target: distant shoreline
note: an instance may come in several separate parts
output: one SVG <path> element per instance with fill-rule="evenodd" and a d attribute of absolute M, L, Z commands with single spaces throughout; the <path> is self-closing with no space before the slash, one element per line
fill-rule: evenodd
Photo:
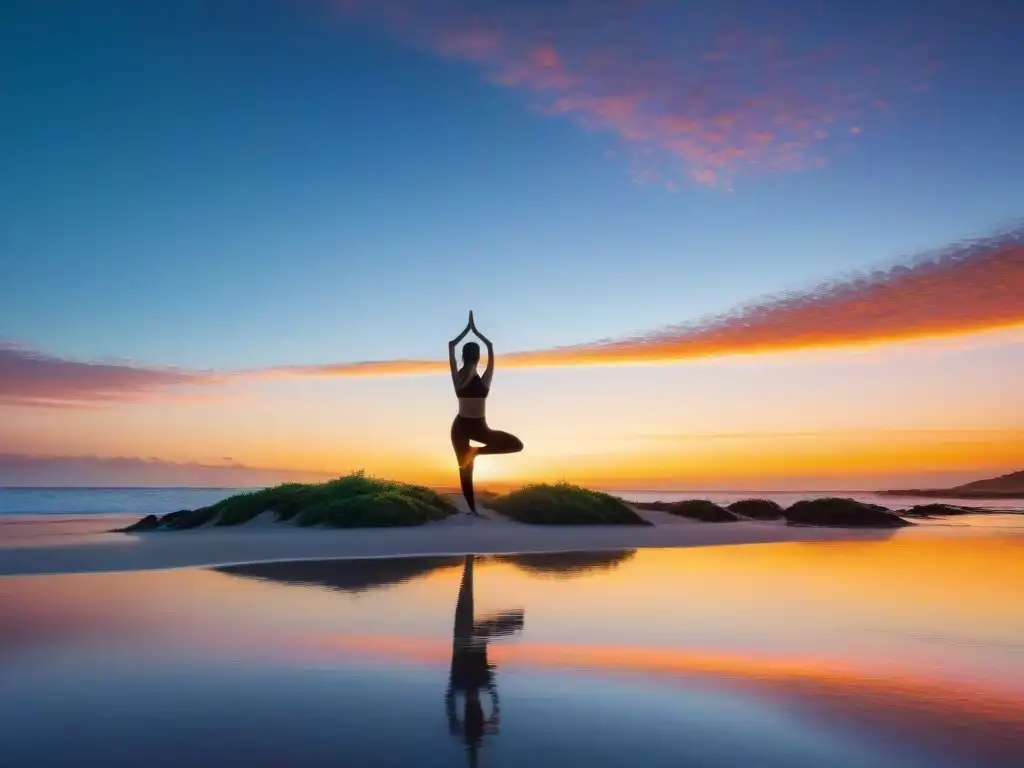
<path fill-rule="evenodd" d="M 986 501 L 1001 502 L 1024 500 L 1024 491 L 1018 489 L 985 491 L 966 488 L 861 490 L 855 489 L 812 489 L 760 490 L 668 488 L 631 488 L 600 486 L 599 490 L 627 500 L 668 499 L 675 496 L 698 498 L 731 497 L 735 499 L 785 497 L 858 497 L 905 498 L 908 504 L 914 499 L 938 499 L 968 501 L 980 504 Z M 85 494 L 137 494 L 142 498 L 155 494 L 193 493 L 206 494 L 236 494 L 264 490 L 265 486 L 0 486 L 0 494 L 51 494 L 54 501 L 64 495 Z M 0 503 L 0 516 L 11 514 L 47 514 L 70 513 L 97 514 L 99 510 L 80 510 L 32 509 L 4 510 Z M 478 499 L 485 500 L 503 491 L 493 488 L 477 488 Z M 432 490 L 442 494 L 461 495 L 460 489 L 447 486 L 432 486 Z M 168 512 L 174 509 L 150 510 L 140 508 L 131 512 L 159 511 Z M 179 506 L 190 507 L 195 505 L 184 500 Z M 127 510 L 111 508 L 110 513 L 119 513 Z"/>
<path fill-rule="evenodd" d="M 991 500 L 1024 499 L 1024 492 L 973 492 L 958 491 L 954 489 L 897 489 L 874 491 L 879 496 L 896 496 L 922 498 L 937 498 L 971 500 Z"/>
<path fill-rule="evenodd" d="M 939 498 L 969 500 L 991 500 L 1024 499 L 1024 471 L 1017 471 L 994 478 L 984 479 L 945 489 L 895 489 L 876 491 L 879 496 L 898 496 L 924 498 Z"/>
<path fill-rule="evenodd" d="M 1024 498 L 1024 492 L 991 493 L 987 494 L 958 492 L 954 490 L 930 489 L 885 490 L 836 488 L 743 489 L 725 488 L 652 488 L 613 486 L 594 487 L 605 492 L 684 494 L 698 494 L 702 493 L 740 495 L 805 494 L 868 494 L 975 499 L 994 498 Z M 264 485 L 221 486 L 167 485 L 137 486 L 123 485 L 59 485 L 11 486 L 0 485 L 1 491 L 153 491 L 166 490 L 189 491 L 241 491 L 258 490 L 272 486 Z M 459 489 L 454 486 L 427 486 L 438 492 L 447 493 L 458 493 Z M 477 493 L 497 493 L 496 489 L 478 488 Z"/>

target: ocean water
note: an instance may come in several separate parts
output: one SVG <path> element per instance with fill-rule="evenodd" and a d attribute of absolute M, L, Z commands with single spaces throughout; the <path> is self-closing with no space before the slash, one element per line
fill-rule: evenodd
<path fill-rule="evenodd" d="M 0 488 L 0 515 L 35 515 L 66 514 L 83 515 L 106 514 L 161 514 L 183 509 L 192 509 L 210 504 L 247 489 L 241 488 Z M 624 498 L 637 501 L 674 500 L 693 498 L 707 498 L 724 505 L 743 498 L 773 498 L 785 507 L 801 499 L 835 495 L 845 496 L 883 505 L 894 509 L 943 500 L 900 497 L 886 497 L 871 493 L 838 491 L 828 492 L 662 492 L 612 491 Z M 1024 511 L 1024 499 L 962 500 L 949 499 L 949 503 L 986 509 L 997 509 L 1007 511 Z"/>
<path fill-rule="evenodd" d="M 162 514 L 184 509 L 192 509 L 209 505 L 234 494 L 253 489 L 243 488 L 173 488 L 0 488 L 0 515 L 38 515 L 61 514 L 89 515 L 98 514 Z"/>
<path fill-rule="evenodd" d="M 5 766 L 283 766 L 584 766 L 830 768 L 1020 768 L 1024 754 L 1024 536 L 906 536 L 877 540 L 586 553 L 303 562 L 146 572 L 0 578 L 0 685 L 5 703 L 0 732 Z"/>

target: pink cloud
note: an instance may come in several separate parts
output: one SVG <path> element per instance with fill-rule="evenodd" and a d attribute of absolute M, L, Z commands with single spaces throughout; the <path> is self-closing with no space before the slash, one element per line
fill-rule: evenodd
<path fill-rule="evenodd" d="M 534 49 L 532 53 L 532 58 L 535 65 L 542 68 L 561 70 L 562 66 L 561 59 L 552 45 L 548 44 L 544 44 Z"/>
<path fill-rule="evenodd" d="M 221 377 L 214 374 L 170 368 L 151 367 L 121 363 L 82 362 L 62 358 L 0 339 L 0 405 L 22 405 L 42 407 L 59 407 L 84 403 L 134 402 L 149 399 L 169 388 L 215 384 Z"/>
<path fill-rule="evenodd" d="M 807 34 L 800 19 L 779 12 L 759 19 L 756 32 L 739 25 L 740 12 L 757 19 L 758 3 L 731 4 L 732 12 L 712 2 L 680 4 L 665 0 L 625 3 L 604 0 L 547 4 L 483 4 L 466 0 L 432 3 L 415 0 L 349 0 L 341 6 L 347 18 L 384 27 L 400 39 L 439 55 L 471 62 L 489 82 L 528 93 L 541 113 L 573 120 L 585 129 L 612 133 L 635 150 L 628 155 L 659 167 L 633 176 L 674 182 L 678 176 L 700 184 L 728 185 L 741 176 L 754 173 L 801 170 L 821 165 L 835 136 L 853 137 L 878 110 L 915 92 L 922 81 L 934 77 L 941 68 L 922 48 L 908 45 L 906 31 L 877 25 L 869 38 L 857 38 L 847 28 L 833 27 L 831 41 Z"/>
<path fill-rule="evenodd" d="M 497 32 L 482 28 L 457 30 L 440 34 L 436 43 L 438 52 L 443 55 L 455 58 L 462 58 L 472 61 L 486 60 L 499 52 L 501 44 L 500 36 Z"/>
<path fill-rule="evenodd" d="M 505 86 L 517 86 L 531 91 L 542 92 L 562 92 L 570 90 L 579 80 L 563 68 L 561 58 L 553 46 L 549 44 L 537 46 L 522 58 L 516 58 L 506 61 L 489 76 L 492 81 Z"/>

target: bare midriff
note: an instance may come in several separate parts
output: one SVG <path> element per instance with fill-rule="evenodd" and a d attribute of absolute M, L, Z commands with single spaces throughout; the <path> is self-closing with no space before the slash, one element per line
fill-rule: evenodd
<path fill-rule="evenodd" d="M 485 418 L 485 410 L 486 398 L 458 398 L 459 402 L 459 416 L 470 418 Z"/>

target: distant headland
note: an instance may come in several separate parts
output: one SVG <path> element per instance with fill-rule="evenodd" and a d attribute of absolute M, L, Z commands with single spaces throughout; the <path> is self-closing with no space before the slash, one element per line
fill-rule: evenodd
<path fill-rule="evenodd" d="M 943 489 L 898 489 L 877 491 L 880 495 L 973 499 L 983 498 L 998 499 L 1007 499 L 1024 498 L 1024 470 L 996 477 L 972 482 L 951 488 Z"/>

